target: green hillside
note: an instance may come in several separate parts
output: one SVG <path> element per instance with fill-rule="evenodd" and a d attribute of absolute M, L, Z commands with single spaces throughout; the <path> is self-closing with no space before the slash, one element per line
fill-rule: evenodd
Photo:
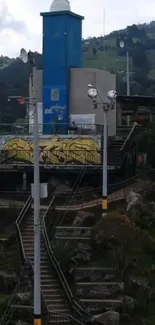
<path fill-rule="evenodd" d="M 90 38 L 83 41 L 83 63 L 84 67 L 89 67 L 101 69 L 105 69 L 111 72 L 116 74 L 117 80 L 118 92 L 126 95 L 126 49 L 120 49 L 116 44 L 118 38 L 127 40 L 127 45 L 130 56 L 130 70 L 131 92 L 133 94 L 153 95 L 155 92 L 155 21 L 153 21 L 149 24 L 135 25 L 129 26 L 125 29 L 120 31 L 115 31 L 105 37 L 94 38 Z"/>
<path fill-rule="evenodd" d="M 93 68 L 104 69 L 116 74 L 117 78 L 117 91 L 121 94 L 126 94 L 126 48 L 121 49 L 115 44 L 118 43 L 118 39 L 123 39 L 128 49 L 130 56 L 130 74 L 131 94 L 146 95 L 151 95 L 155 94 L 155 21 L 153 21 L 149 24 L 145 24 L 128 26 L 126 29 L 119 31 L 115 31 L 104 37 L 93 38 L 93 37 L 83 41 L 83 66 L 89 68 L 89 67 Z M 0 56 L 0 96 L 2 95 L 1 86 L 4 82 L 9 95 L 28 95 L 28 82 L 29 68 L 28 64 L 24 65 L 19 59 L 10 59 L 10 58 Z M 36 52 L 35 56 L 37 60 L 37 66 L 40 70 L 42 67 L 42 56 Z"/>

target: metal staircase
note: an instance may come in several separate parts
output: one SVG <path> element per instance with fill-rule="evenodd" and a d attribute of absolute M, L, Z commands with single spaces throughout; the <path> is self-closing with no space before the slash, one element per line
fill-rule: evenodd
<path fill-rule="evenodd" d="M 47 308 L 49 312 L 68 314 L 69 312 L 69 308 L 67 302 L 61 289 L 58 281 L 53 271 L 49 266 L 49 262 L 44 243 L 44 239 L 41 233 L 41 290 L 44 297 Z M 34 251 L 32 248 L 34 245 L 34 236 L 33 215 L 33 211 L 30 210 L 30 212 L 27 216 L 23 221 L 20 226 L 22 240 L 24 252 L 25 254 L 25 258 L 31 261 L 31 262 L 33 266 L 34 256 Z M 41 219 L 43 217 L 42 213 L 41 215 Z"/>
<path fill-rule="evenodd" d="M 116 140 L 118 139 L 114 140 L 112 144 L 108 150 L 108 165 L 111 166 L 120 166 L 121 164 L 121 148 L 124 142 L 124 140 Z"/>

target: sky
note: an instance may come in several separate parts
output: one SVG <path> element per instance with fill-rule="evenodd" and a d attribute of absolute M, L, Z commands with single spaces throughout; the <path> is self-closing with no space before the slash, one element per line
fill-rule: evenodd
<path fill-rule="evenodd" d="M 40 16 L 40 12 L 48 12 L 51 4 L 53 0 L 0 0 L 0 55 L 5 55 L 11 57 L 17 57 L 22 47 L 28 50 L 42 52 L 42 19 Z M 148 22 L 155 20 L 155 0 L 77 0 L 70 0 L 72 11 L 85 17 L 83 24 L 83 39 L 92 36 L 99 36 L 110 33 L 111 31 L 121 29 L 133 24 Z"/>

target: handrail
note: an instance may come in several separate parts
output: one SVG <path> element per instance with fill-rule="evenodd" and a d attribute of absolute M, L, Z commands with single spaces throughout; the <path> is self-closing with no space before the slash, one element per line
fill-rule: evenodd
<path fill-rule="evenodd" d="M 123 151 L 123 150 L 131 136 L 138 124 L 135 122 L 133 126 L 125 140 L 121 148 L 121 151 Z"/>
<path fill-rule="evenodd" d="M 84 315 L 91 320 L 93 316 L 86 311 L 78 304 L 74 298 L 72 291 L 71 291 L 69 286 L 64 275 L 60 265 L 57 260 L 52 249 L 47 232 L 45 220 L 47 216 L 50 209 L 54 202 L 56 197 L 53 197 L 43 217 L 42 226 L 42 231 L 46 247 L 48 255 L 52 263 L 59 278 L 61 284 L 63 288 L 70 306 L 72 310 L 73 310 L 80 316 Z"/>
<path fill-rule="evenodd" d="M 142 128 L 141 124 L 140 126 L 137 122 L 135 122 L 132 128 L 124 142 L 120 150 L 122 152 L 126 146 L 129 141 L 129 140 L 134 132 L 137 128 Z"/>
<path fill-rule="evenodd" d="M 23 262 L 25 259 L 25 253 L 24 251 L 22 238 L 21 234 L 20 227 L 19 227 L 21 222 L 23 219 L 31 204 L 31 196 L 29 196 L 25 204 L 19 214 L 16 220 L 16 222 L 15 222 L 18 234 L 18 235 L 20 242 L 22 257 Z"/>

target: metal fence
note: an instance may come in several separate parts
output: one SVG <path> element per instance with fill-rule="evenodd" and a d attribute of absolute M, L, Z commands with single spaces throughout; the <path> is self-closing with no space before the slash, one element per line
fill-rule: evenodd
<path fill-rule="evenodd" d="M 66 149 L 68 150 L 63 149 L 53 150 L 52 148 L 47 150 L 43 148 L 42 150 L 40 147 L 39 161 L 40 159 L 40 165 L 55 165 L 76 164 L 83 165 L 88 164 L 92 165 L 97 164 L 101 164 L 101 154 L 100 150 L 86 149 L 78 149 L 74 150 Z M 11 164 L 15 163 L 17 165 L 23 164 L 28 165 L 26 164 L 31 165 L 34 163 L 33 150 L 20 149 L 13 147 L 8 149 L 5 149 L 0 151 L 0 163 L 1 165 L 6 164 Z"/>
<path fill-rule="evenodd" d="M 67 135 L 65 134 L 72 135 L 101 135 L 103 132 L 103 125 L 97 124 L 79 124 L 59 123 L 48 123 L 44 124 L 39 124 L 38 127 L 39 132 L 42 133 L 44 129 L 46 134 L 51 135 L 59 134 L 60 135 Z M 0 135 L 33 135 L 33 125 L 28 124 L 24 123 L 25 124 L 0 124 Z"/>

